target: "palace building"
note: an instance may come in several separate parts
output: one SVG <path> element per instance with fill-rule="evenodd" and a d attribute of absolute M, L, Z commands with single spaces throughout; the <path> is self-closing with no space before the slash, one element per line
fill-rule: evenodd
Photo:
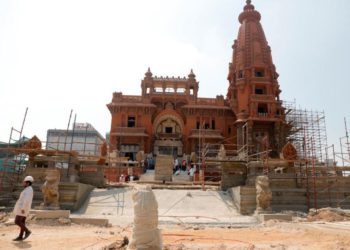
<path fill-rule="evenodd" d="M 189 154 L 198 150 L 199 140 L 200 137 L 204 138 L 206 142 L 215 143 L 219 143 L 234 134 L 234 130 L 233 126 L 236 119 L 233 112 L 228 103 L 222 95 L 215 98 L 202 98 L 198 97 L 198 93 L 199 85 L 192 70 L 187 78 L 154 77 L 149 69 L 146 73 L 141 85 L 141 96 L 136 96 L 124 95 L 119 92 L 113 94 L 112 102 L 107 105 L 112 115 L 112 120 L 110 138 L 110 144 L 115 146 L 120 152 L 129 157 L 142 150 L 148 153 L 172 155 L 178 155 Z"/>
<path fill-rule="evenodd" d="M 279 98 L 280 92 L 278 81 L 278 74 L 272 60 L 271 49 L 268 44 L 260 22 L 261 16 L 255 9 L 250 0 L 248 0 L 239 18 L 240 26 L 238 36 L 233 45 L 233 52 L 232 61 L 229 65 L 228 79 L 229 83 L 227 96 L 219 95 L 214 98 L 202 98 L 198 96 L 199 84 L 192 70 L 187 78 L 175 77 L 158 77 L 153 75 L 149 68 L 141 84 L 141 95 L 136 96 L 124 95 L 120 92 L 113 93 L 112 101 L 107 106 L 112 116 L 110 135 L 110 144 L 113 150 L 117 150 L 126 156 L 133 158 L 137 152 L 141 150 L 147 153 L 181 156 L 193 152 L 197 152 L 204 142 L 214 145 L 227 144 L 235 145 L 235 151 L 246 147 L 249 153 L 254 153 L 269 149 L 278 154 L 286 141 L 288 127 L 285 121 L 285 111 Z"/>

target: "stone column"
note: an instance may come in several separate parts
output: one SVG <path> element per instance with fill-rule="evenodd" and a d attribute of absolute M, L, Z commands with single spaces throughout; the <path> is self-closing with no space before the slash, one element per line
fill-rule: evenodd
<path fill-rule="evenodd" d="M 134 206 L 134 221 L 131 241 L 127 249 L 130 250 L 143 249 L 162 250 L 162 240 L 160 231 L 158 228 L 158 206 L 157 201 L 153 192 L 150 186 L 139 186 L 133 191 L 132 198 Z"/>

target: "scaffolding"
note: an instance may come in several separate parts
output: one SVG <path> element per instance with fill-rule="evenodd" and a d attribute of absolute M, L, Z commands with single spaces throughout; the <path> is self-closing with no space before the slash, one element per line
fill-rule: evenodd
<path fill-rule="evenodd" d="M 283 103 L 286 110 L 286 122 L 291 126 L 291 130 L 288 139 L 292 142 L 296 149 L 298 153 L 299 157 L 313 159 L 318 163 L 324 163 L 328 160 L 325 155 L 325 150 L 328 146 L 327 141 L 326 116 L 324 111 L 317 111 L 304 109 L 296 107 L 296 102 L 284 102 Z M 311 145 L 310 147 L 306 147 L 306 145 Z"/>
<path fill-rule="evenodd" d="M 27 158 L 26 154 L 21 154 L 17 155 L 10 152 L 10 148 L 13 147 L 19 148 L 23 146 L 25 142 L 25 138 L 23 136 L 23 131 L 28 111 L 28 108 L 26 108 L 20 131 L 11 126 L 11 129 L 9 139 L 6 150 L 6 155 L 3 160 L 3 164 L 2 168 L 0 172 L 0 196 L 12 191 L 15 186 L 18 182 L 21 174 L 25 167 Z"/>

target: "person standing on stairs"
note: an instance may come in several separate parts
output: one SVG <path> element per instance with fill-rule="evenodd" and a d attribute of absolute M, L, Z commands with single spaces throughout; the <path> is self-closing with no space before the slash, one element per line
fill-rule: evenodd
<path fill-rule="evenodd" d="M 20 233 L 18 237 L 13 240 L 15 241 L 21 241 L 29 237 L 31 233 L 31 231 L 26 227 L 25 222 L 31 208 L 33 197 L 33 191 L 32 184 L 34 180 L 32 176 L 26 176 L 24 179 L 23 183 L 24 189 L 21 193 L 18 200 L 17 201 L 14 209 L 15 219 L 15 224 L 19 226 L 20 228 Z"/>

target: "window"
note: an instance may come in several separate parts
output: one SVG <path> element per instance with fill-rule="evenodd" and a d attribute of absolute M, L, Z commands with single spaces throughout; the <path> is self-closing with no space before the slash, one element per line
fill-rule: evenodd
<path fill-rule="evenodd" d="M 186 89 L 184 88 L 178 88 L 177 91 L 178 94 L 184 94 L 186 91 Z"/>
<path fill-rule="evenodd" d="M 162 93 L 163 92 L 163 88 L 159 87 L 157 87 L 154 89 L 156 93 Z"/>
<path fill-rule="evenodd" d="M 211 129 L 212 128 L 214 131 L 215 129 L 215 120 L 213 118 L 212 123 Z"/>
<path fill-rule="evenodd" d="M 136 123 L 135 122 L 135 117 L 133 116 L 129 116 L 128 119 L 128 125 L 127 123 L 128 127 L 135 127 Z"/>
<path fill-rule="evenodd" d="M 266 89 L 262 87 L 257 87 L 255 90 L 255 94 L 259 95 L 263 95 L 266 94 Z"/>
<path fill-rule="evenodd" d="M 259 104 L 258 107 L 258 113 L 261 114 L 267 114 L 268 113 L 268 109 L 266 104 Z"/>
<path fill-rule="evenodd" d="M 243 72 L 241 69 L 238 73 L 238 79 L 242 79 L 243 77 Z"/>
<path fill-rule="evenodd" d="M 264 77 L 264 69 L 256 69 L 255 72 L 255 77 Z"/>
<path fill-rule="evenodd" d="M 170 134 L 174 133 L 173 132 L 173 128 L 171 127 L 166 127 L 165 129 L 165 133 Z"/>
<path fill-rule="evenodd" d="M 231 134 L 231 127 L 228 127 L 228 134 Z"/>
<path fill-rule="evenodd" d="M 209 123 L 205 123 L 204 128 L 205 129 L 209 129 L 210 128 L 210 124 Z"/>
<path fill-rule="evenodd" d="M 147 88 L 146 91 L 147 94 L 151 93 L 150 92 L 150 88 Z"/>
<path fill-rule="evenodd" d="M 196 129 L 200 129 L 200 122 L 198 120 L 196 123 Z"/>
<path fill-rule="evenodd" d="M 174 88 L 168 87 L 165 89 L 166 94 L 167 93 L 174 93 L 175 92 Z"/>
<path fill-rule="evenodd" d="M 194 93 L 194 89 L 192 87 L 190 90 L 190 95 L 193 95 Z"/>

